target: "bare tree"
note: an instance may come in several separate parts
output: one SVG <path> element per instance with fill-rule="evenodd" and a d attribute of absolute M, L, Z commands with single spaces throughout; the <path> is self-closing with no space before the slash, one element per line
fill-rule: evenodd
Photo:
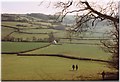
<path fill-rule="evenodd" d="M 89 29 L 89 24 L 88 26 L 87 22 L 91 22 L 92 27 L 93 26 L 96 26 L 99 22 L 106 21 L 106 22 L 109 26 L 113 26 L 113 28 L 109 34 L 111 39 L 109 40 L 105 40 L 100 42 L 102 43 L 104 47 L 103 49 L 106 51 L 110 53 L 112 53 L 112 61 L 111 65 L 118 69 L 119 67 L 119 50 L 118 52 L 119 48 L 119 24 L 118 26 L 119 22 L 118 11 L 118 2 L 109 1 L 111 2 L 106 3 L 106 6 L 100 6 L 100 5 L 96 3 L 92 4 L 92 3 L 85 1 L 80 1 L 76 2 L 72 1 L 67 1 L 69 2 L 57 2 L 55 6 L 57 7 L 55 8 L 61 8 L 61 11 L 57 13 L 58 18 L 61 22 L 63 20 L 65 16 L 69 13 L 73 13 L 75 12 L 79 14 L 77 20 L 76 19 L 76 24 L 74 28 L 75 33 L 76 32 L 80 32 L 87 31 Z M 74 6 L 77 8 L 73 10 L 72 11 L 71 7 Z M 87 26 L 88 28 L 86 28 Z"/>
<path fill-rule="evenodd" d="M 53 32 L 51 32 L 48 34 L 49 38 L 48 37 L 49 42 L 53 42 L 55 39 Z"/>
<path fill-rule="evenodd" d="M 72 38 L 73 32 L 71 28 L 70 27 L 67 31 L 66 29 L 67 35 L 68 40 L 69 38 L 70 44 L 72 42 Z"/>

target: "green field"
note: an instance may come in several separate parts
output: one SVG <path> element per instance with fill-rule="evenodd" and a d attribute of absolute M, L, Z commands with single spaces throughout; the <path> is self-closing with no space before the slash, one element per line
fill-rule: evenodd
<path fill-rule="evenodd" d="M 26 30 L 21 30 L 21 32 L 34 33 L 47 33 L 56 32 L 60 32 L 58 30 L 48 29 L 28 29 Z"/>
<path fill-rule="evenodd" d="M 51 25 L 51 23 L 45 22 L 35 22 L 35 24 L 47 25 Z"/>
<path fill-rule="evenodd" d="M 12 28 L 2 27 L 1 28 L 1 38 L 3 38 L 10 34 L 12 32 L 16 30 Z"/>
<path fill-rule="evenodd" d="M 21 24 L 22 25 L 31 26 L 31 24 L 20 22 L 2 22 L 1 26 L 2 25 L 4 25 L 18 27 L 15 25 Z"/>
<path fill-rule="evenodd" d="M 88 39 L 97 37 L 97 39 L 91 40 L 80 40 L 72 39 L 71 44 L 69 40 L 70 39 L 62 39 L 64 38 L 68 38 L 67 32 L 66 30 L 62 30 L 48 29 L 51 27 L 59 26 L 62 24 L 54 24 L 54 25 L 48 21 L 44 22 L 33 22 L 29 21 L 28 23 L 16 22 L 2 22 L 2 30 L 1 39 L 2 37 L 1 48 L 2 48 L 1 52 L 3 52 L 1 59 L 2 63 L 1 64 L 2 71 L 1 78 L 3 80 L 102 80 L 101 74 L 100 74 L 102 71 L 115 73 L 117 70 L 114 69 L 109 67 L 108 63 L 95 61 L 89 60 L 91 61 L 80 60 L 70 59 L 61 57 L 49 56 L 17 56 L 18 52 L 19 53 L 23 51 L 33 50 L 34 51 L 25 52 L 20 54 L 28 54 L 26 55 L 33 54 L 61 54 L 66 56 L 70 56 L 80 58 L 87 58 L 101 60 L 105 60 L 110 61 L 112 55 L 109 53 L 104 52 L 101 48 L 101 44 L 99 38 L 99 34 L 95 36 L 90 35 L 90 33 L 81 33 L 80 36 L 74 36 L 71 38 L 75 38 L 80 39 L 81 36 L 85 35 L 84 39 L 85 38 L 87 37 Z M 42 47 L 51 43 L 39 42 L 43 40 L 48 42 L 48 38 L 50 38 L 48 33 L 49 33 L 53 32 L 53 36 L 57 39 L 61 39 L 58 43 L 59 45 L 52 44 L 49 46 L 40 49 L 34 50 L 34 49 Z M 5 37 L 9 34 L 11 34 L 7 38 L 8 39 L 12 37 L 15 39 L 10 41 L 19 41 L 17 42 L 7 42 Z M 71 65 L 76 64 L 80 67 L 77 71 L 73 71 Z M 20 29 L 16 31 L 16 28 L 23 28 L 21 29 Z M 22 26 L 16 26 L 20 24 Z M 12 52 L 17 54 L 15 54 L 11 54 Z M 4 52 L 8 53 L 9 54 L 5 54 Z M 25 41 L 29 41 L 30 42 L 25 42 Z M 3 27 L 3 26 L 5 26 L 7 27 Z M 22 39 L 20 40 L 17 39 Z"/>
<path fill-rule="evenodd" d="M 49 34 L 28 34 L 15 32 L 12 34 L 10 35 L 16 38 L 21 38 L 25 39 L 30 38 L 28 39 L 33 39 L 33 37 L 36 37 L 38 40 L 38 38 L 42 39 L 50 37 L 47 35 Z"/>
<path fill-rule="evenodd" d="M 98 45 L 96 44 L 100 45 L 100 43 L 101 45 L 100 40 L 81 40 L 83 39 L 79 40 L 72 39 L 71 42 L 72 43 L 79 43 L 87 45 L 89 44 L 93 44 L 93 45 L 95 44 Z M 70 43 L 70 39 L 60 39 L 60 42 L 66 43 Z"/>
<path fill-rule="evenodd" d="M 101 80 L 102 78 L 100 73 L 104 70 L 106 72 L 115 72 L 115 70 L 113 69 L 108 68 L 106 63 L 102 63 L 90 61 L 76 60 L 69 59 L 56 57 L 39 56 L 35 57 L 37 56 L 17 56 L 13 54 L 12 55 L 2 54 L 2 80 Z M 74 64 L 77 64 L 79 67 L 78 71 L 72 71 L 72 67 L 70 67 Z"/>
<path fill-rule="evenodd" d="M 96 59 L 105 60 L 109 60 L 110 57 L 111 59 L 111 55 L 109 53 L 105 53 L 99 46 L 95 45 L 91 45 L 77 44 L 64 44 L 60 45 L 52 45 L 48 47 L 41 49 L 40 49 L 33 51 L 25 53 L 26 54 L 60 54 L 73 56 L 77 57 L 88 58 Z"/>
<path fill-rule="evenodd" d="M 41 47 L 46 45 L 49 43 L 41 43 L 29 42 L 30 43 L 26 42 L 4 42 L 0 43 L 2 44 L 2 52 L 19 52 L 33 49 Z"/>
<path fill-rule="evenodd" d="M 49 33 L 53 32 L 55 37 L 62 38 L 66 37 L 66 31 L 62 30 L 48 29 L 44 29 L 47 28 L 48 28 L 48 26 L 44 26 L 40 25 L 42 26 L 27 23 L 15 22 L 2 22 L 2 25 L 4 25 L 9 27 L 4 27 L 2 26 L 2 30 L 1 28 L 2 32 L 1 36 L 2 34 L 2 39 L 8 35 L 9 34 L 10 34 L 9 37 L 20 38 L 24 39 L 25 41 L 27 38 L 32 39 L 34 37 L 36 37 L 38 39 L 39 38 L 40 39 L 44 39 L 49 37 L 48 34 L 43 34 L 45 33 Z M 15 32 L 13 31 L 17 31 L 15 28 L 20 28 L 20 32 Z M 18 24 L 22 25 L 26 25 L 26 27 L 19 26 L 19 27 L 15 25 L 19 25 Z M 45 23 L 43 22 L 38 22 L 41 23 Z M 14 27 L 14 28 L 11 28 L 11 26 Z M 29 34 L 29 33 L 33 33 L 34 34 Z M 37 33 L 41 33 L 42 34 L 37 34 Z M 9 33 L 14 32 L 11 34 Z M 52 24 L 50 23 L 49 23 L 47 24 Z M 22 32 L 24 33 L 19 33 Z"/>

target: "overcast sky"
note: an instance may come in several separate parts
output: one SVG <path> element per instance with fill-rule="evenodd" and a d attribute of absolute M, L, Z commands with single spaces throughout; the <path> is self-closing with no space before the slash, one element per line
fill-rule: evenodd
<path fill-rule="evenodd" d="M 31 1 L 27 2 L 23 1 L 24 2 L 21 1 L 17 2 L 19 1 L 15 2 L 2 2 L 1 7 L 2 14 L 3 13 L 41 13 L 50 14 L 55 13 L 55 11 L 57 10 L 53 9 L 53 6 L 49 7 L 48 6 L 49 3 L 48 2 L 44 2 L 42 5 L 38 5 L 42 2 L 37 2 Z"/>
<path fill-rule="evenodd" d="M 1 5 L 1 12 L 4 13 L 18 13 L 16 14 L 25 13 L 40 13 L 51 14 L 55 14 L 53 13 L 60 11 L 56 9 L 55 9 L 53 5 L 51 3 L 51 5 L 49 8 L 48 6 L 50 2 L 51 1 L 52 1 L 52 3 L 56 1 L 59 1 L 57 0 L 6 0 L 2 0 Z M 86 0 L 90 2 L 91 1 L 91 2 L 94 1 L 101 2 L 103 4 L 107 1 L 109 0 L 88 0 Z M 69 1 L 67 0 L 59 0 L 60 1 Z M 44 1 L 44 4 L 43 2 L 41 6 L 40 3 L 43 1 Z M 117 0 L 112 0 L 115 1 L 119 1 Z"/>

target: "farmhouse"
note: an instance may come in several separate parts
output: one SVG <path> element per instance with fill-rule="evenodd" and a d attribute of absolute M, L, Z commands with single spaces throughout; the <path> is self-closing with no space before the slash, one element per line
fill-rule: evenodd
<path fill-rule="evenodd" d="M 54 39 L 52 43 L 54 44 L 57 44 L 57 41 L 55 40 Z"/>

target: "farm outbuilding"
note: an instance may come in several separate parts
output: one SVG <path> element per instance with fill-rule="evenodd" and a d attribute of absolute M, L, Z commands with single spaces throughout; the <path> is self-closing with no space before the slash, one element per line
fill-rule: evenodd
<path fill-rule="evenodd" d="M 55 40 L 54 39 L 52 43 L 54 44 L 57 44 L 57 41 Z"/>

